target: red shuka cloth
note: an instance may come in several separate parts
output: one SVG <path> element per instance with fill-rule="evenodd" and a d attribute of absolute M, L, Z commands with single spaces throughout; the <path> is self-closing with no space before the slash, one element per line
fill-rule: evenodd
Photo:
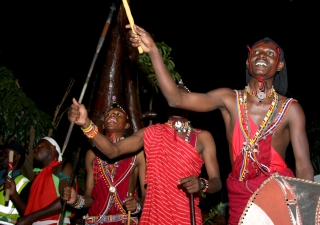
<path fill-rule="evenodd" d="M 59 162 L 55 159 L 52 163 L 44 168 L 35 178 L 31 187 L 30 192 L 28 203 L 25 212 L 25 216 L 29 214 L 39 210 L 47 206 L 57 199 L 58 198 L 56 190 L 52 176 L 52 168 L 62 163 L 60 162 Z M 53 220 L 58 220 L 60 215 L 59 212 L 58 214 L 38 220 L 36 221 Z"/>
<path fill-rule="evenodd" d="M 231 173 L 227 179 L 227 183 L 229 202 L 229 218 L 228 223 L 229 225 L 238 224 L 241 216 L 249 199 L 265 180 L 269 178 L 272 173 L 277 172 L 281 175 L 285 176 L 294 177 L 292 170 L 288 168 L 286 164 L 282 158 L 271 145 L 272 135 L 267 135 L 265 139 L 260 139 L 259 143 L 260 157 L 258 158 L 259 162 L 265 165 L 270 169 L 270 173 L 264 174 L 259 170 L 253 161 L 249 161 L 248 172 L 244 180 L 245 181 L 239 181 L 240 171 L 243 159 L 243 155 L 241 150 L 245 141 L 246 141 L 241 131 L 240 124 L 238 119 L 235 124 L 232 137 L 232 149 L 234 161 Z M 251 134 L 251 138 L 253 137 L 258 128 L 249 115 L 248 118 L 250 124 Z M 292 102 L 288 102 L 287 106 Z M 243 108 L 241 105 L 241 109 L 243 112 Z"/>
<path fill-rule="evenodd" d="M 202 166 L 204 162 L 191 144 L 186 143 L 168 124 L 158 124 L 148 126 L 144 133 L 144 149 L 146 156 L 147 169 L 146 176 L 147 189 L 146 196 L 141 218 L 138 224 L 145 225 L 159 225 L 163 224 L 168 225 L 172 224 L 187 225 L 191 225 L 190 199 L 188 194 L 182 190 L 178 183 L 179 179 L 192 175 L 199 176 Z M 199 203 L 199 195 L 194 193 L 194 200 L 196 224 L 201 225 L 202 221 L 200 208 L 198 207 Z"/>

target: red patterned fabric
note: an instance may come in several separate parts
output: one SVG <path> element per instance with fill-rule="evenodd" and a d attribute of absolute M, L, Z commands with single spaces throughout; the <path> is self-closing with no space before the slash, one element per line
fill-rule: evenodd
<path fill-rule="evenodd" d="M 229 200 L 229 215 L 230 215 L 228 223 L 231 225 L 238 224 L 241 215 L 249 199 L 255 191 L 259 188 L 263 181 L 269 178 L 272 173 L 277 172 L 281 175 L 292 177 L 294 177 L 292 170 L 288 168 L 285 162 L 271 145 L 272 135 L 268 135 L 263 139 L 258 142 L 260 153 L 259 162 L 266 166 L 270 169 L 270 173 L 265 174 L 261 172 L 253 161 L 251 160 L 249 165 L 247 165 L 248 171 L 244 181 L 239 181 L 240 170 L 242 166 L 243 159 L 243 155 L 241 150 L 245 141 L 246 141 L 241 131 L 239 120 L 236 120 L 235 126 L 233 131 L 232 140 L 232 149 L 234 162 L 232 170 L 227 179 L 227 184 Z M 249 115 L 248 118 L 250 124 L 251 134 L 251 138 L 253 137 L 258 128 L 257 127 Z M 287 108 L 283 109 L 287 111 Z M 241 108 L 242 112 L 243 108 Z"/>
<path fill-rule="evenodd" d="M 190 198 L 178 185 L 178 180 L 191 175 L 199 176 L 203 162 L 196 150 L 176 133 L 168 124 L 157 124 L 148 126 L 144 133 L 144 149 L 146 156 L 147 169 L 146 176 L 147 189 L 146 196 L 141 218 L 139 224 L 144 225 L 159 225 L 163 224 L 168 225 L 172 224 L 187 225 L 191 225 Z M 194 195 L 195 203 L 196 225 L 202 225 L 201 212 L 199 206 L 199 194 Z"/>
<path fill-rule="evenodd" d="M 106 162 L 102 161 L 99 157 L 96 157 L 93 164 L 93 168 L 95 179 L 95 183 L 91 195 L 94 200 L 93 205 L 89 208 L 88 213 L 89 216 L 114 215 L 122 214 L 126 215 L 126 211 L 122 207 L 123 203 L 122 201 L 126 198 L 128 191 L 131 165 L 134 164 L 135 157 L 131 157 L 120 160 L 115 173 L 113 181 L 108 176 Z M 92 224 L 96 223 L 103 224 L 108 224 L 119 225 L 124 223 L 121 221 L 109 223 L 103 223 L 96 221 L 91 222 L 87 221 L 87 223 Z M 115 194 L 109 193 L 110 181 L 112 186 L 116 186 L 116 190 Z M 132 220 L 130 224 L 136 224 Z"/>
<path fill-rule="evenodd" d="M 62 163 L 60 162 L 59 162 L 55 159 L 52 163 L 44 168 L 35 178 L 31 187 L 28 203 L 24 215 L 27 215 L 34 212 L 39 210 L 47 206 L 57 199 L 57 195 L 56 190 L 52 176 L 52 168 Z M 44 218 L 38 221 L 51 220 L 58 220 L 60 215 L 59 213 L 56 215 Z"/>

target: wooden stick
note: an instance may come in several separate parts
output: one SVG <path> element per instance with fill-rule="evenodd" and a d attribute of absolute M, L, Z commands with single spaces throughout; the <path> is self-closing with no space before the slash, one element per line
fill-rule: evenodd
<path fill-rule="evenodd" d="M 9 159 L 7 171 L 8 172 L 7 176 L 11 178 L 12 178 L 13 166 L 13 160 L 14 152 L 15 151 L 11 150 L 9 152 Z M 9 202 L 10 196 L 10 189 L 5 189 L 5 205 L 7 206 Z"/>
<path fill-rule="evenodd" d="M 131 211 L 128 211 L 127 225 L 130 225 L 131 215 Z M 129 193 L 129 196 L 132 196 L 132 193 Z"/>
<path fill-rule="evenodd" d="M 194 206 L 194 198 L 193 193 L 190 193 L 190 203 L 191 217 L 191 223 L 192 225 L 196 225 L 195 215 Z"/>
<path fill-rule="evenodd" d="M 72 171 L 69 182 L 69 187 L 73 187 L 75 175 L 75 172 L 77 168 L 80 156 L 81 149 L 81 145 L 80 147 L 78 147 L 72 170 Z M 64 215 L 66 211 L 67 201 L 63 201 L 62 211 L 59 218 L 58 225 L 62 225 L 63 224 L 64 216 Z"/>
<path fill-rule="evenodd" d="M 132 32 L 135 34 L 136 34 L 136 33 L 134 29 L 134 20 L 132 16 L 130 8 L 128 4 L 127 0 L 122 0 L 126 13 L 128 19 L 131 27 Z M 143 50 L 141 46 L 140 47 L 139 45 L 138 50 L 141 55 L 143 52 Z"/>
<path fill-rule="evenodd" d="M 102 32 L 98 43 L 96 49 L 90 68 L 82 90 L 78 101 L 80 103 L 82 102 L 84 95 L 90 79 L 96 60 L 103 44 L 108 30 L 110 24 L 112 19 L 113 13 L 116 9 L 115 3 L 113 3 L 110 8 L 111 10 L 106 21 Z M 62 155 L 63 155 L 66 148 L 72 132 L 74 126 L 74 122 L 71 122 L 62 148 Z"/>

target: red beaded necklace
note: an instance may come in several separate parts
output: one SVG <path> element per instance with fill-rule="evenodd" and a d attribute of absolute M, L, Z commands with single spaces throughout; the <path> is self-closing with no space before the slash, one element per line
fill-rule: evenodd
<path fill-rule="evenodd" d="M 112 181 L 113 181 L 113 179 L 116 173 L 118 167 L 120 163 L 120 161 L 116 161 L 116 162 L 112 164 L 108 163 L 105 160 L 104 163 L 105 168 L 107 168 L 107 172 L 108 172 L 110 176 Z M 115 143 L 125 138 L 123 137 L 119 138 L 115 138 L 114 135 L 114 133 L 110 133 L 109 135 L 108 133 L 109 140 L 113 143 Z"/>

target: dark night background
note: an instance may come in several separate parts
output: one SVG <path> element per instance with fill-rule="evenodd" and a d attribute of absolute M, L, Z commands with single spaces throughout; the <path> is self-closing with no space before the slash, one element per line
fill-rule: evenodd
<path fill-rule="evenodd" d="M 239 89 L 245 87 L 245 62 L 247 55 L 247 46 L 262 38 L 267 36 L 273 39 L 284 49 L 288 72 L 289 87 L 287 96 L 296 98 L 304 108 L 308 124 L 317 117 L 318 90 L 319 40 L 319 15 L 316 11 L 317 5 L 300 1 L 184 1 L 164 0 L 160 1 L 144 0 L 131 0 L 130 7 L 135 23 L 153 34 L 157 42 L 163 41 L 172 48 L 171 56 L 176 65 L 175 69 L 181 76 L 186 86 L 193 92 L 205 92 L 220 87 Z M 110 10 L 111 0 L 90 1 L 59 2 L 55 1 L 27 2 L 1 1 L 0 6 L 1 10 L 0 17 L 0 65 L 5 65 L 13 72 L 27 96 L 34 100 L 40 109 L 53 116 L 56 107 L 60 102 L 71 78 L 75 78 L 75 83 L 64 105 L 62 110 L 70 106 L 72 97 L 79 98 L 87 74 L 102 30 Z M 223 122 L 219 110 L 206 113 L 196 113 L 191 117 L 192 125 L 211 131 L 216 141 L 222 178 L 229 172 L 229 162 Z M 69 124 L 65 114 L 58 128 L 62 143 Z M 98 74 L 106 53 L 102 47 L 93 75 Z"/>

